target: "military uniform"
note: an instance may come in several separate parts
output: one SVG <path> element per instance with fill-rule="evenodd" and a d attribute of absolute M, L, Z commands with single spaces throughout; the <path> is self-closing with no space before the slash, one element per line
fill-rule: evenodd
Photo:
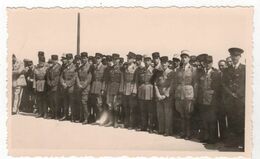
<path fill-rule="evenodd" d="M 104 75 L 104 79 L 106 84 L 106 95 L 107 95 L 106 99 L 106 103 L 108 104 L 110 111 L 112 111 L 112 117 L 113 115 L 112 123 L 114 127 L 117 127 L 118 125 L 119 110 L 119 106 L 121 103 L 121 96 L 119 90 L 120 89 L 121 75 L 122 74 L 119 65 L 116 65 L 112 66 L 108 66 L 106 70 Z"/>
<path fill-rule="evenodd" d="M 80 94 L 80 98 L 81 104 L 80 113 L 83 114 L 83 118 L 85 123 L 83 124 L 87 124 L 88 123 L 89 113 L 88 103 L 88 99 L 90 88 L 91 81 L 92 77 L 91 70 L 91 65 L 88 63 L 84 63 L 86 64 L 83 64 L 79 67 L 78 72 L 77 85 L 79 89 Z"/>
<path fill-rule="evenodd" d="M 214 143 L 216 142 L 217 134 L 217 119 L 216 117 L 217 109 L 220 103 L 219 102 L 219 97 L 220 81 L 219 74 L 217 70 L 213 68 L 208 69 L 210 70 L 205 69 L 203 73 L 199 78 L 198 83 L 198 103 L 200 106 L 200 114 L 202 118 L 202 120 L 204 131 L 204 141 L 208 142 L 209 143 Z"/>
<path fill-rule="evenodd" d="M 71 120 L 74 121 L 75 119 L 76 113 L 75 115 L 74 98 L 74 89 L 76 82 L 77 74 L 75 70 L 76 70 L 75 64 L 71 63 L 69 64 L 68 64 L 61 74 L 60 81 L 63 88 L 64 94 L 64 118 L 63 116 L 62 120 L 68 119 L 69 113 L 69 108 L 71 111 Z M 68 58 L 72 58 L 72 54 L 71 56 L 67 56 L 68 54 L 66 56 L 67 60 Z"/>
<path fill-rule="evenodd" d="M 158 78 L 154 84 L 155 86 L 156 102 L 158 124 L 158 130 L 159 134 L 163 134 L 167 136 L 170 135 L 172 135 L 173 125 L 173 114 L 172 110 L 173 106 L 172 107 L 170 99 L 169 97 L 170 93 L 171 79 L 171 75 L 170 77 L 172 70 L 168 68 L 164 70 L 156 73 Z M 164 56 L 165 57 L 161 57 L 161 61 L 164 62 L 168 61 L 168 58 Z"/>
<path fill-rule="evenodd" d="M 103 101 L 103 96 L 102 91 L 104 91 L 105 87 L 104 77 L 104 73 L 106 66 L 105 67 L 102 63 L 98 63 L 100 64 L 94 66 L 93 74 L 92 79 L 92 83 L 90 93 L 90 109 L 92 109 L 93 113 L 94 120 L 97 120 L 98 117 L 100 112 L 101 112 L 103 108 L 102 109 Z"/>
<path fill-rule="evenodd" d="M 238 64 L 228 68 L 226 70 L 224 73 L 224 88 L 227 93 L 225 100 L 226 103 L 228 107 L 227 111 L 228 119 L 228 128 L 230 132 L 230 138 L 234 136 L 238 138 L 234 139 L 238 142 L 239 145 L 244 146 L 244 140 L 245 118 L 245 84 L 246 76 L 245 72 L 246 68 L 245 65 L 238 63 Z M 232 57 L 233 55 L 231 54 L 236 54 L 241 55 L 239 54 L 243 53 L 242 49 L 232 48 L 229 51 Z"/>
<path fill-rule="evenodd" d="M 23 73 L 24 69 L 24 63 L 16 60 L 13 64 L 12 71 L 12 94 L 13 92 L 12 98 L 13 96 L 12 103 L 12 114 L 17 114 L 15 113 L 19 112 L 20 102 L 21 104 L 21 99 L 23 92 L 23 87 L 26 86 L 26 82 L 25 77 Z M 13 54 L 13 58 L 17 58 L 14 56 Z"/>
<path fill-rule="evenodd" d="M 47 89 L 46 80 L 46 73 L 48 68 L 45 66 L 44 62 L 42 62 L 38 64 L 34 71 L 35 77 L 34 82 L 34 86 L 36 93 L 36 103 L 38 110 L 38 117 L 43 117 L 47 118 L 48 112 L 48 110 L 46 100 L 47 100 L 46 95 L 46 87 Z"/>
<path fill-rule="evenodd" d="M 123 97 L 122 102 L 124 109 L 124 126 L 129 129 L 134 128 L 135 120 L 134 116 L 135 116 L 134 111 L 137 103 L 136 98 L 137 89 L 136 86 L 134 75 L 135 71 L 137 68 L 136 64 L 132 63 L 130 64 L 128 64 L 126 69 L 124 71 L 121 78 L 121 84 L 120 88 L 122 93 L 123 91 Z M 131 58 L 135 58 L 135 54 L 134 53 L 131 53 L 127 55 L 131 57 Z"/>
<path fill-rule="evenodd" d="M 141 130 L 146 131 L 148 128 L 149 130 L 149 131 L 153 129 L 154 119 L 152 105 L 153 104 L 152 101 L 154 97 L 153 88 L 152 78 L 153 74 L 153 68 L 152 66 L 148 66 L 143 68 L 138 72 L 136 82 L 137 80 L 138 97 L 141 110 L 141 115 L 140 113 L 141 119 Z"/>
<path fill-rule="evenodd" d="M 59 63 L 54 63 L 53 66 L 48 69 L 47 76 L 47 83 L 49 87 L 48 94 L 49 96 L 50 106 L 53 112 L 53 117 L 56 119 L 58 119 L 60 114 L 59 113 L 58 92 L 59 88 L 58 90 L 60 80 L 60 76 L 61 66 Z"/>
<path fill-rule="evenodd" d="M 197 91 L 197 75 L 196 68 L 192 67 L 189 63 L 177 69 L 176 74 L 174 77 L 175 85 L 174 83 L 175 97 L 175 104 L 176 110 L 180 113 L 181 119 L 182 133 L 181 137 L 186 137 L 187 139 L 191 137 L 191 132 L 190 121 L 191 115 L 194 109 L 194 100 L 196 99 Z M 183 56 L 188 54 L 184 53 L 180 55 Z"/>

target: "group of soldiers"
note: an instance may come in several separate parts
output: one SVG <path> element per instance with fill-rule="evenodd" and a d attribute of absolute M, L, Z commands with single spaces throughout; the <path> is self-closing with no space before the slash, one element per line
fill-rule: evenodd
<path fill-rule="evenodd" d="M 192 56 L 188 50 L 181 51 L 180 58 L 174 56 L 171 61 L 167 56 L 161 56 L 159 52 L 152 53 L 152 57 L 144 56 L 129 51 L 126 62 L 121 58 L 119 54 L 105 55 L 98 53 L 90 57 L 86 51 L 74 56 L 70 53 L 61 55 L 61 63 L 60 65 L 58 55 L 51 55 L 51 57 L 46 63 L 44 52 L 39 50 L 38 55 L 38 64 L 34 65 L 32 61 L 27 59 L 20 61 L 13 54 L 13 97 L 12 114 L 16 114 L 21 111 L 34 113 L 37 117 L 50 118 L 60 120 L 70 120 L 73 122 L 80 122 L 83 124 L 89 124 L 105 126 L 122 127 L 139 131 L 146 131 L 167 136 L 177 135 L 181 138 L 189 140 L 198 134 L 201 142 L 211 144 L 221 141 L 225 142 L 226 146 L 232 146 L 244 148 L 245 106 L 245 65 L 240 63 L 241 54 L 245 51 L 239 48 L 228 49 L 230 55 L 227 59 L 218 61 L 218 69 L 212 67 L 213 57 L 207 54 L 200 54 L 197 56 Z"/>

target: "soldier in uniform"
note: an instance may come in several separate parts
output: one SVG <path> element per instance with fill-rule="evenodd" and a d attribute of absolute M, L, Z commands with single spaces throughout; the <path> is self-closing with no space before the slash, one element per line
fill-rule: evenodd
<path fill-rule="evenodd" d="M 141 131 L 147 131 L 152 132 L 153 128 L 154 121 L 153 121 L 155 117 L 152 115 L 154 115 L 152 105 L 153 104 L 152 101 L 154 97 L 153 88 L 152 78 L 153 74 L 153 68 L 151 65 L 151 58 L 149 57 L 144 57 L 145 67 L 142 67 L 139 72 L 138 72 L 136 81 L 137 83 L 138 94 L 138 98 L 140 106 L 141 112 L 140 117 L 141 115 Z"/>
<path fill-rule="evenodd" d="M 158 130 L 159 134 L 162 134 L 166 136 L 171 136 L 172 134 L 173 119 L 172 112 L 172 107 L 169 95 L 171 84 L 170 73 L 171 75 L 172 70 L 168 68 L 169 63 L 168 62 L 168 57 L 166 56 L 162 56 L 161 59 L 162 69 L 164 70 L 157 72 L 157 78 L 154 84 L 155 88 L 156 99 L 157 101 L 156 105 L 157 109 L 158 127 L 159 128 Z"/>
<path fill-rule="evenodd" d="M 51 55 L 51 63 L 52 63 L 51 67 L 49 67 L 47 74 L 47 83 L 49 87 L 47 88 L 49 88 L 48 92 L 49 98 L 48 98 L 50 102 L 50 107 L 52 108 L 53 114 L 53 118 L 58 119 L 59 117 L 59 107 L 58 98 L 59 100 L 58 93 L 58 88 L 60 80 L 61 65 L 58 62 L 58 55 Z"/>
<path fill-rule="evenodd" d="M 77 76 L 75 64 L 74 66 L 73 61 L 73 56 L 71 53 L 67 53 L 69 54 L 66 54 L 67 65 L 66 67 L 61 74 L 60 81 L 62 88 L 63 86 L 64 96 L 64 116 L 59 120 L 67 120 L 69 116 L 69 108 L 71 111 L 71 121 L 75 121 L 75 117 L 74 98 L 74 89 L 76 81 Z"/>
<path fill-rule="evenodd" d="M 81 121 L 85 120 L 83 119 L 84 117 L 83 112 L 80 111 L 84 109 L 81 109 L 80 89 L 76 83 L 76 86 L 74 88 L 74 100 L 75 98 L 74 104 L 75 102 L 74 106 L 75 110 L 74 108 L 75 112 L 75 122 Z M 74 60 L 73 62 L 76 68 L 76 70 L 75 70 L 78 74 L 78 71 L 81 65 L 81 55 L 76 55 L 74 56 Z"/>
<path fill-rule="evenodd" d="M 58 111 L 59 109 L 58 115 L 59 113 L 59 117 L 61 120 L 64 115 L 64 110 L 65 92 L 60 82 L 59 81 L 58 92 L 59 101 L 59 106 Z M 67 66 L 67 63 L 66 54 L 62 54 L 61 59 L 61 61 L 62 65 L 61 63 L 60 78 L 62 73 L 66 68 Z"/>
<path fill-rule="evenodd" d="M 227 126 L 226 122 L 227 116 L 227 104 L 226 104 L 224 99 L 226 95 L 226 91 L 225 93 L 223 85 L 224 78 L 223 80 L 224 74 L 224 73 L 227 67 L 226 62 L 225 60 L 221 60 L 218 62 L 219 72 L 220 80 L 221 84 L 220 93 L 221 94 L 219 98 L 220 103 L 217 112 L 217 117 L 219 125 L 220 140 L 224 141 L 226 139 L 227 135 Z"/>
<path fill-rule="evenodd" d="M 18 61 L 15 55 L 13 53 L 12 60 L 12 93 L 13 93 L 12 98 L 13 96 L 12 103 L 12 114 L 17 114 L 19 111 L 24 86 L 26 86 L 26 82 L 24 74 L 24 66 L 23 62 Z"/>
<path fill-rule="evenodd" d="M 216 118 L 217 109 L 220 103 L 219 104 L 220 86 L 220 77 L 217 69 L 213 68 L 212 65 L 213 60 L 212 56 L 207 56 L 205 60 L 207 60 L 205 62 L 206 66 L 199 78 L 198 83 L 198 103 L 200 106 L 200 112 L 204 129 L 204 135 L 203 142 L 210 143 L 208 144 L 213 144 L 216 142 L 217 134 L 217 116 Z"/>
<path fill-rule="evenodd" d="M 28 59 L 26 67 L 25 77 L 27 85 L 25 89 L 26 95 L 25 103 L 24 105 L 26 109 L 25 111 L 27 112 L 31 112 L 31 114 L 34 110 L 35 104 L 35 94 L 33 86 L 34 76 L 34 70 L 35 68 L 32 61 Z"/>
<path fill-rule="evenodd" d="M 34 71 L 35 77 L 34 82 L 34 86 L 36 93 L 36 102 L 38 110 L 38 114 L 37 117 L 42 117 L 47 118 L 48 116 L 48 109 L 46 101 L 47 100 L 46 95 L 47 90 L 45 89 L 47 88 L 46 81 L 46 73 L 48 68 L 46 64 L 45 65 L 45 60 L 44 56 L 39 56 L 39 63 L 35 69 Z"/>
<path fill-rule="evenodd" d="M 126 68 L 123 73 L 121 79 L 120 91 L 123 92 L 123 104 L 122 102 L 124 109 L 124 124 L 125 128 L 132 129 L 134 126 L 134 110 L 136 103 L 136 93 L 137 93 L 135 81 L 134 77 L 134 73 L 137 67 L 135 63 L 136 55 L 135 53 L 131 52 L 129 52 L 127 56 L 128 60 L 126 67 Z"/>
<path fill-rule="evenodd" d="M 229 57 L 226 58 L 226 61 L 227 67 L 232 67 L 233 65 L 232 59 L 230 55 Z"/>
<path fill-rule="evenodd" d="M 180 59 L 176 57 L 173 57 L 172 60 L 173 62 L 172 69 L 175 73 L 176 71 L 180 66 Z"/>
<path fill-rule="evenodd" d="M 78 72 L 77 85 L 79 89 L 81 105 L 80 108 L 81 119 L 83 115 L 83 123 L 81 124 L 87 124 L 89 123 L 88 118 L 89 120 L 89 112 L 88 103 L 88 99 L 90 88 L 91 81 L 92 77 L 91 68 L 92 67 L 88 62 L 88 53 L 86 52 L 82 52 L 81 55 L 81 61 L 82 65 L 78 68 Z"/>
<path fill-rule="evenodd" d="M 191 66 L 196 67 L 197 67 L 197 57 L 195 55 L 191 55 L 193 56 L 190 56 L 190 61 L 189 62 Z"/>
<path fill-rule="evenodd" d="M 95 63 L 93 71 L 92 82 L 90 93 L 90 108 L 92 109 L 94 121 L 97 122 L 94 124 L 100 124 L 99 121 L 95 121 L 99 118 L 100 112 L 101 114 L 103 107 L 102 109 L 103 102 L 102 104 L 104 94 L 105 84 L 103 77 L 104 77 L 104 73 L 106 66 L 105 67 L 102 63 L 102 54 L 100 53 L 96 53 L 95 56 Z"/>
<path fill-rule="evenodd" d="M 108 57 L 108 66 L 104 74 L 104 78 L 106 87 L 106 102 L 108 105 L 109 110 L 111 113 L 112 114 L 110 118 L 111 118 L 106 124 L 105 126 L 111 126 L 111 125 L 116 128 L 118 127 L 119 111 L 119 106 L 121 103 L 121 96 L 119 91 L 121 79 L 121 69 L 119 61 L 119 54 L 112 54 L 112 57 Z"/>
<path fill-rule="evenodd" d="M 227 94 L 225 100 L 226 101 L 228 110 L 227 109 L 228 119 L 228 125 L 230 133 L 229 134 L 229 143 L 227 143 L 227 146 L 236 146 L 239 148 L 244 149 L 244 140 L 245 118 L 245 79 L 246 81 L 245 72 L 246 68 L 245 65 L 241 64 L 240 61 L 241 55 L 244 51 L 242 49 L 238 48 L 231 48 L 227 51 L 229 51 L 231 56 L 233 66 L 228 67 L 224 73 L 224 90 L 225 90 Z"/>
<path fill-rule="evenodd" d="M 174 76 L 174 80 L 175 100 L 175 105 L 176 109 L 180 114 L 181 118 L 181 122 L 182 132 L 181 137 L 186 139 L 190 139 L 191 137 L 191 126 L 190 124 L 191 120 L 191 115 L 194 109 L 193 104 L 197 94 L 197 77 L 196 68 L 192 67 L 189 63 L 189 51 L 185 50 L 184 49 L 181 53 L 181 60 L 182 64 L 180 68 L 176 70 L 176 76 Z"/>

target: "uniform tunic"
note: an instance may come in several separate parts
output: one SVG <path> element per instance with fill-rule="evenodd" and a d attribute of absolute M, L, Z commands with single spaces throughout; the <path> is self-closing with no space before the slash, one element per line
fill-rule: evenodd
<path fill-rule="evenodd" d="M 170 97 L 169 99 L 169 94 L 171 83 L 171 76 L 170 76 L 172 71 L 168 67 L 167 69 L 162 72 L 157 74 L 161 74 L 157 76 L 158 78 L 155 83 L 155 91 L 157 102 L 156 106 L 157 108 L 157 113 L 159 132 L 161 134 L 172 135 L 173 125 L 173 118 L 172 113 L 173 107 L 171 104 Z M 163 95 L 165 97 L 162 99 Z"/>
<path fill-rule="evenodd" d="M 104 74 L 104 73 L 106 66 L 101 63 L 97 66 L 95 66 L 93 74 L 93 80 L 92 78 L 93 83 L 92 81 L 91 94 L 93 94 L 100 95 L 101 93 L 101 91 L 105 89 Z"/>

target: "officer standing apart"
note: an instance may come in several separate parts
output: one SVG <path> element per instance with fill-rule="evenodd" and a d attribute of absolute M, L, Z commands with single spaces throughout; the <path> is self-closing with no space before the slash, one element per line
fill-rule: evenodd
<path fill-rule="evenodd" d="M 245 65 L 240 63 L 241 54 L 245 51 L 244 50 L 240 48 L 231 48 L 228 50 L 231 56 L 232 62 L 232 66 L 228 67 L 226 71 L 224 73 L 224 86 L 227 93 L 226 99 L 225 99 L 227 104 L 228 124 L 229 129 L 230 133 L 229 134 L 229 138 L 231 146 L 236 146 L 242 149 L 244 148 L 244 140 L 245 118 L 245 79 L 246 81 L 245 73 L 246 67 Z"/>
<path fill-rule="evenodd" d="M 181 125 L 182 129 L 181 138 L 190 139 L 191 137 L 191 127 L 190 123 L 191 115 L 194 109 L 193 104 L 197 94 L 197 77 L 196 68 L 192 67 L 189 63 L 189 51 L 184 49 L 181 53 L 181 67 L 177 69 L 176 74 L 174 77 L 175 79 L 175 85 L 174 83 L 175 91 L 175 104 L 176 110 L 180 113 L 181 119 Z"/>

